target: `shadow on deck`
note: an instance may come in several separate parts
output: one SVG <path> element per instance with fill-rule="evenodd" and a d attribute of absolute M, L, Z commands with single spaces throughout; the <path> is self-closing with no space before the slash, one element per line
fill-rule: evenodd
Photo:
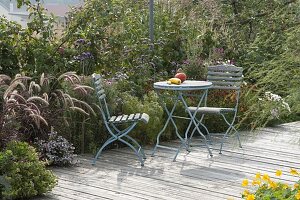
<path fill-rule="evenodd" d="M 50 194 L 37 199 L 42 200 L 54 199 L 59 200 L 72 199 L 76 200 L 103 199 L 142 199 L 189 200 L 193 199 L 210 200 L 226 199 L 230 198 L 237 199 L 241 199 L 241 194 L 244 188 L 241 187 L 241 183 L 244 178 L 251 178 L 258 172 L 263 173 L 267 173 L 276 180 L 275 171 L 280 168 L 284 173 L 279 180 L 290 184 L 294 183 L 297 179 L 289 174 L 290 168 L 300 169 L 300 122 L 293 122 L 295 123 L 284 124 L 274 128 L 264 128 L 254 133 L 242 132 L 242 149 L 238 148 L 237 142 L 235 138 L 229 139 L 225 145 L 222 156 L 218 154 L 219 144 L 215 144 L 211 146 L 215 157 L 209 158 L 206 148 L 202 147 L 192 147 L 190 154 L 183 149 L 178 157 L 176 162 L 172 162 L 174 151 L 160 149 L 155 157 L 149 157 L 152 150 L 150 146 L 146 147 L 145 152 L 148 156 L 144 167 L 141 167 L 137 159 L 131 150 L 127 148 L 105 151 L 94 166 L 91 165 L 92 155 L 79 156 L 79 163 L 76 167 L 68 168 L 54 168 L 53 170 L 59 178 L 58 186 Z M 192 144 L 200 144 L 202 140 L 195 138 Z M 174 141 L 167 144 L 174 146 L 178 146 L 178 141 Z"/>

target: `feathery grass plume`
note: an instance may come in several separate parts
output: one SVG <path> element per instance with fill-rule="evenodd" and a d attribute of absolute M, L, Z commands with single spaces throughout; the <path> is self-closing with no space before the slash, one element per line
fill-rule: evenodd
<path fill-rule="evenodd" d="M 94 88 L 89 86 L 76 84 L 74 88 L 74 90 L 76 90 L 80 88 L 82 88 L 86 90 L 94 91 Z"/>
<path fill-rule="evenodd" d="M 61 80 L 62 79 L 66 76 L 74 74 L 76 74 L 76 72 L 68 72 L 61 74 L 57 79 L 57 80 Z"/>
<path fill-rule="evenodd" d="M 31 97 L 33 93 L 33 84 L 36 82 L 32 81 L 31 81 L 29 85 L 28 91 L 30 95 Z"/>
<path fill-rule="evenodd" d="M 94 114 L 92 115 L 96 116 L 96 114 L 92 107 L 87 103 L 83 101 L 73 98 L 72 97 L 73 101 L 76 101 L 74 102 L 78 103 L 82 105 L 87 109 L 89 113 Z"/>
<path fill-rule="evenodd" d="M 41 87 L 37 84 L 36 85 L 35 81 L 31 81 L 29 86 L 29 90 L 28 88 L 30 94 L 32 95 L 35 89 L 38 93 L 39 92 L 41 91 Z"/>
<path fill-rule="evenodd" d="M 44 106 L 49 106 L 48 100 L 47 102 L 46 100 L 42 98 L 37 96 L 34 96 L 29 98 L 28 97 L 27 102 L 36 101 L 40 103 L 46 105 Z"/>
<path fill-rule="evenodd" d="M 9 81 L 12 79 L 10 77 L 4 74 L 0 74 L 0 79 L 3 81 Z"/>
<path fill-rule="evenodd" d="M 42 95 L 47 102 L 49 99 L 48 94 L 47 93 L 43 93 L 43 95 Z"/>
<path fill-rule="evenodd" d="M 13 104 L 18 103 L 18 101 L 14 99 L 10 98 L 12 99 L 9 99 L 5 102 L 8 104 Z"/>
<path fill-rule="evenodd" d="M 65 118 L 67 117 L 63 117 L 64 124 L 68 127 L 70 127 L 70 125 L 67 119 Z"/>
<path fill-rule="evenodd" d="M 45 74 L 43 72 L 40 77 L 40 86 L 43 86 L 45 79 Z"/>
<path fill-rule="evenodd" d="M 72 80 L 74 77 L 75 81 L 76 79 L 79 84 L 81 81 L 80 77 L 75 73 L 69 75 L 72 77 Z"/>
<path fill-rule="evenodd" d="M 3 99 L 6 99 L 9 93 L 10 93 L 18 87 L 16 86 L 21 86 L 23 91 L 27 89 L 26 88 L 24 84 L 20 82 L 14 82 L 16 83 L 11 83 L 4 93 L 3 95 Z"/>
<path fill-rule="evenodd" d="M 37 113 L 39 112 L 34 109 L 28 107 L 28 108 L 23 109 L 28 112 L 30 112 L 30 114 L 38 114 L 38 115 L 41 113 Z"/>
<path fill-rule="evenodd" d="M 53 96 L 54 101 L 59 105 L 57 106 L 61 106 L 61 103 L 59 98 L 56 93 L 52 92 L 50 95 L 50 100 L 52 100 L 51 96 L 52 98 Z"/>
<path fill-rule="evenodd" d="M 29 116 L 33 118 L 39 119 L 37 120 L 43 122 L 47 127 L 48 125 L 47 121 L 40 115 L 38 114 L 30 114 Z M 37 125 L 39 125 L 38 123 Z"/>
<path fill-rule="evenodd" d="M 68 107 L 72 110 L 77 111 L 88 116 L 90 115 L 86 112 L 86 111 L 81 108 L 75 106 L 73 107 Z"/>
<path fill-rule="evenodd" d="M 69 103 L 68 102 L 70 103 L 70 106 L 74 107 L 74 104 L 73 99 L 70 95 L 65 93 L 63 96 L 65 98 L 65 102 Z M 67 104 L 66 105 L 67 107 Z"/>
<path fill-rule="evenodd" d="M 14 99 L 18 101 L 18 103 L 26 103 L 26 100 L 22 95 L 18 94 L 16 90 L 12 92 L 13 93 L 8 94 L 9 99 L 7 100 L 12 99 Z M 21 101 L 22 102 L 19 101 L 20 99 Z"/>
<path fill-rule="evenodd" d="M 63 105 L 66 105 L 67 103 L 64 97 L 64 92 L 62 90 L 58 89 L 54 91 L 57 97 L 59 104 L 61 100 L 62 102 L 63 100 Z"/>
<path fill-rule="evenodd" d="M 36 104 L 32 102 L 28 102 L 27 104 L 29 108 L 36 110 L 38 113 L 39 115 L 41 113 L 40 110 Z"/>
<path fill-rule="evenodd" d="M 64 78 L 73 84 L 75 84 L 74 80 L 73 80 L 72 76 L 67 76 L 69 75 L 65 76 L 64 77 Z"/>
<path fill-rule="evenodd" d="M 9 109 L 14 110 L 20 107 L 23 108 L 23 109 L 29 107 L 25 104 L 22 104 L 19 103 L 15 104 L 6 104 L 6 107 L 9 111 Z"/>
<path fill-rule="evenodd" d="M 89 93 L 82 87 L 76 87 L 72 89 L 75 91 L 79 91 L 83 93 L 83 95 L 87 95 Z"/>
<path fill-rule="evenodd" d="M 21 81 L 27 81 L 33 79 L 31 77 L 23 76 L 19 75 L 21 76 L 17 75 L 16 74 L 16 78 L 12 80 L 10 84 L 12 84 L 16 82 L 21 82 L 19 81 L 23 82 Z"/>

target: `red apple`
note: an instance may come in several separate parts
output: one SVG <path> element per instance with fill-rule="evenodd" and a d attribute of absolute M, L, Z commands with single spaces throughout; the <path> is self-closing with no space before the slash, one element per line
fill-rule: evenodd
<path fill-rule="evenodd" d="M 182 81 L 180 82 L 183 83 L 186 79 L 187 77 L 185 73 L 179 72 L 180 73 L 175 73 L 177 74 L 173 77 L 178 78 Z"/>

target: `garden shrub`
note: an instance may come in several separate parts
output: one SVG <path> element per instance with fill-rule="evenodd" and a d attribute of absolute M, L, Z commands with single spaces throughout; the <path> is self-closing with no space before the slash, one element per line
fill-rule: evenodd
<path fill-rule="evenodd" d="M 282 200 L 299 200 L 300 198 L 300 180 L 298 181 L 293 185 L 285 184 L 287 183 L 278 182 L 270 178 L 271 177 L 267 174 L 263 174 L 257 173 L 251 182 L 252 188 L 251 190 L 250 182 L 247 178 L 242 181 L 242 186 L 248 188 L 243 191 L 242 197 L 247 200 L 267 200 L 271 199 Z M 292 168 L 290 169 L 290 173 L 291 175 L 299 177 L 299 175 L 298 171 Z M 275 174 L 278 178 L 279 177 L 283 174 L 281 170 L 277 170 Z"/>
<path fill-rule="evenodd" d="M 35 137 L 46 138 L 51 126 L 60 127 L 63 123 L 68 124 L 68 114 L 71 115 L 74 111 L 89 116 L 90 114 L 95 115 L 94 110 L 85 102 L 80 100 L 80 96 L 88 95 L 87 94 L 94 89 L 82 84 L 81 78 L 73 72 L 67 72 L 56 78 L 56 77 L 43 74 L 38 79 L 34 79 L 18 74 L 12 81 L 8 76 L 0 75 L 0 84 L 4 89 L 1 95 L 4 102 L 1 102 L 0 129 L 0 145 L 4 146 L 9 140 L 18 138 L 25 141 L 33 141 Z M 79 94 L 78 98 L 74 98 L 75 94 Z"/>
<path fill-rule="evenodd" d="M 61 136 L 59 136 L 56 132 L 52 130 L 48 135 L 49 135 L 48 140 L 36 140 L 35 144 L 40 155 L 40 159 L 44 161 L 48 164 L 50 165 L 67 166 L 74 164 L 74 157 L 77 155 L 74 155 L 74 150 L 75 148 L 72 143 L 71 143 L 67 140 Z"/>
<path fill-rule="evenodd" d="M 27 199 L 31 197 L 43 194 L 50 191 L 55 187 L 56 183 L 56 178 L 50 170 L 46 170 L 44 162 L 40 161 L 36 152 L 34 148 L 23 142 L 17 142 L 13 141 L 8 144 L 5 150 L 0 152 L 0 176 L 3 176 L 6 183 L 9 187 L 5 187 L 1 182 L 2 189 L 1 194 L 3 199 Z"/>

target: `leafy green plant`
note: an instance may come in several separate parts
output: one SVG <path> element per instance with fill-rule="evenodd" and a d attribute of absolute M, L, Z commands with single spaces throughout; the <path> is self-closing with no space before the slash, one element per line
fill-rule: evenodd
<path fill-rule="evenodd" d="M 0 77 L 0 84 L 4 90 L 2 91 L 3 101 L 1 105 L 0 125 L 1 123 L 0 131 L 1 145 L 3 146 L 8 141 L 14 138 L 21 138 L 21 140 L 32 141 L 37 137 L 46 138 L 51 126 L 61 126 L 62 122 L 68 123 L 68 119 L 67 114 L 72 114 L 72 112 L 79 112 L 89 117 L 89 113 L 95 115 L 93 109 L 85 102 L 71 96 L 72 95 L 79 94 L 83 96 L 94 89 L 88 86 L 82 85 L 80 77 L 73 72 L 67 72 L 58 77 L 58 78 L 42 74 L 40 78 L 36 80 L 26 76 L 18 75 L 12 81 L 8 76 L 2 75 Z M 62 121 L 58 121 L 59 118 Z"/>
<path fill-rule="evenodd" d="M 285 183 L 279 182 L 272 180 L 268 174 L 263 174 L 257 173 L 252 181 L 252 187 L 256 188 L 251 192 L 247 189 L 245 189 L 242 195 L 243 198 L 247 200 L 266 200 L 270 199 L 291 200 L 299 200 L 300 198 L 300 185 L 299 187 L 300 181 L 298 181 L 293 185 L 292 186 Z M 290 170 L 290 174 L 300 177 L 298 171 L 292 168 Z M 242 182 L 242 186 L 245 187 L 249 187 L 249 180 L 245 178 Z M 282 171 L 281 170 L 277 170 L 275 174 L 278 178 L 282 175 Z"/>
<path fill-rule="evenodd" d="M 38 155 L 34 148 L 23 142 L 15 142 L 15 141 L 8 144 L 5 150 L 0 152 L 0 176 L 3 176 L 5 181 L 8 186 L 6 188 L 1 181 L 0 185 L 2 186 L 1 196 L 2 194 L 2 199 L 21 199 L 28 198 L 39 195 L 43 194 L 50 191 L 55 187 L 56 183 L 56 178 L 51 171 L 45 169 L 45 164 L 39 160 Z"/>
<path fill-rule="evenodd" d="M 57 132 L 56 132 L 52 130 L 48 135 L 49 135 L 48 140 L 46 141 L 37 139 L 35 143 L 34 143 L 40 155 L 40 159 L 47 162 L 50 165 L 68 166 L 74 164 L 74 158 L 75 156 L 74 151 L 75 147 L 63 137 L 58 135 Z"/>

